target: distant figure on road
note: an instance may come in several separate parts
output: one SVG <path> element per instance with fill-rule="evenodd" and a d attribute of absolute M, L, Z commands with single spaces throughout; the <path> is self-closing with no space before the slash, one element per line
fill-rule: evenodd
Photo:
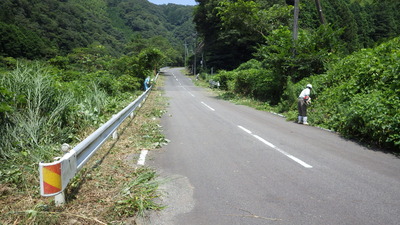
<path fill-rule="evenodd" d="M 150 76 L 149 76 L 145 79 L 144 84 L 145 91 L 149 88 L 150 84 Z"/>
<path fill-rule="evenodd" d="M 310 93 L 312 88 L 312 86 L 311 84 L 307 84 L 305 89 L 303 89 L 298 98 L 298 113 L 299 111 L 298 122 L 299 124 L 303 124 L 308 125 L 307 118 L 307 105 L 311 103 Z"/>

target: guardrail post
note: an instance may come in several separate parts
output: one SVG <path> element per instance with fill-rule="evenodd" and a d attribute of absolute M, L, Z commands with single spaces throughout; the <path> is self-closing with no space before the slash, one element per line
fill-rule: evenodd
<path fill-rule="evenodd" d="M 63 206 L 65 203 L 65 195 L 64 191 L 56 195 L 55 196 L 55 205 L 58 206 Z"/>
<path fill-rule="evenodd" d="M 114 129 L 116 130 L 112 133 L 112 139 L 115 140 L 118 138 L 118 132 L 117 134 L 118 129 Z M 114 118 L 118 115 L 115 114 L 111 116 L 113 117 L 111 118 Z"/>
<path fill-rule="evenodd" d="M 115 130 L 112 135 L 112 139 L 114 140 L 118 139 L 118 134 L 117 130 Z"/>

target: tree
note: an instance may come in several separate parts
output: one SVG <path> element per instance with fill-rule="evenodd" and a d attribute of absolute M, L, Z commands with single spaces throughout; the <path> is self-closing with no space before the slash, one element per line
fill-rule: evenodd
<path fill-rule="evenodd" d="M 66 55 L 76 48 L 84 48 L 94 43 L 100 43 L 113 56 L 129 53 L 124 51 L 124 45 L 128 43 L 134 35 L 149 39 L 155 36 L 163 36 L 170 47 L 168 54 L 173 56 L 170 63 L 175 65 L 183 63 L 183 44 L 185 40 L 189 41 L 194 30 L 194 26 L 191 20 L 193 6 L 168 5 L 164 6 L 155 5 L 145 0 L 87 0 L 83 1 L 77 0 L 47 0 L 43 1 L 37 0 L 0 0 L 0 41 L 0 55 L 27 58 L 50 58 L 56 55 Z"/>
<path fill-rule="evenodd" d="M 288 25 L 290 8 L 284 4 L 279 4 L 273 5 L 276 1 L 250 1 L 240 0 L 236 1 L 222 0 L 212 1 L 208 0 L 198 1 L 199 5 L 195 8 L 194 21 L 199 35 L 204 42 L 204 46 L 205 56 L 208 66 L 220 69 L 233 69 L 242 63 L 251 59 L 257 45 L 263 43 L 264 39 L 272 30 L 282 25 Z"/>
<path fill-rule="evenodd" d="M 0 22 L 0 55 L 4 56 L 17 57 L 24 57 L 29 59 L 33 59 L 42 57 L 48 55 L 51 51 L 43 39 L 39 37 L 39 35 L 34 32 L 18 26 L 10 24 L 11 25 Z"/>
<path fill-rule="evenodd" d="M 377 42 L 400 35 L 399 27 L 399 23 L 400 17 L 398 11 L 400 5 L 400 1 L 387 0 L 375 1 L 371 4 L 369 9 L 373 19 L 375 31 L 371 34 L 375 42 Z"/>
<path fill-rule="evenodd" d="M 158 66 L 162 64 L 163 60 L 165 57 L 160 50 L 153 48 L 148 48 L 150 49 L 146 49 L 141 52 L 138 57 L 139 59 L 139 64 L 146 69 L 153 70 L 154 75 L 156 75 L 158 67 Z"/>

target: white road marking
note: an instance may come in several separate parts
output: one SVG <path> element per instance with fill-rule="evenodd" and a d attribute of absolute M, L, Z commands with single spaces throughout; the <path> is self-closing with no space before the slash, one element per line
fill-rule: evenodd
<path fill-rule="evenodd" d="M 179 87 L 181 87 L 185 90 L 193 97 L 195 97 L 195 95 L 190 92 L 186 87 L 182 86 Z"/>
<path fill-rule="evenodd" d="M 313 168 L 312 166 L 299 159 L 288 153 L 278 148 L 278 147 L 262 138 L 260 136 L 252 134 L 253 133 L 249 130 L 239 125 L 238 126 L 238 127 L 247 133 L 251 135 L 268 146 L 279 152 L 289 158 L 303 166 L 303 167 L 308 168 Z"/>
<path fill-rule="evenodd" d="M 249 130 L 239 125 L 238 127 L 243 130 L 249 134 L 251 134 L 253 133 Z"/>
<path fill-rule="evenodd" d="M 215 109 L 214 109 L 206 104 L 207 103 L 201 102 L 204 106 L 208 107 L 210 110 L 215 111 Z"/>
<path fill-rule="evenodd" d="M 145 163 L 146 156 L 148 152 L 148 150 L 142 150 L 137 164 L 140 165 L 144 165 Z"/>

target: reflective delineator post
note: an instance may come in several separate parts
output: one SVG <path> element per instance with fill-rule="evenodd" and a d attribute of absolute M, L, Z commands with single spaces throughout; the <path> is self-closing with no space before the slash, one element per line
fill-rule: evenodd
<path fill-rule="evenodd" d="M 62 191 L 61 170 L 61 161 L 55 161 L 57 162 L 49 163 L 40 163 L 39 165 L 40 175 L 41 195 L 44 196 L 53 196 L 61 192 Z"/>
<path fill-rule="evenodd" d="M 55 204 L 58 206 L 65 204 L 65 195 L 64 191 L 70 180 L 76 175 L 77 169 L 76 155 L 74 151 L 70 151 L 64 155 L 61 159 L 51 163 L 47 163 L 39 162 L 40 183 L 41 195 L 47 197 L 55 196 Z"/>

